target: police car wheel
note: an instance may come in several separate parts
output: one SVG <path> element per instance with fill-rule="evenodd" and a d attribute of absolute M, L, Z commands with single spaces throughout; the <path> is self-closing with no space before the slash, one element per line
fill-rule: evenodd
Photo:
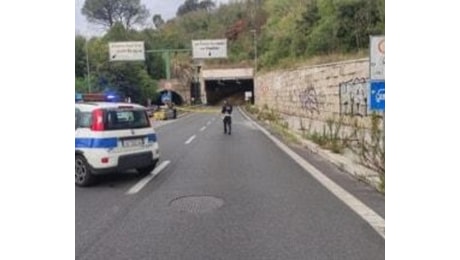
<path fill-rule="evenodd" d="M 140 168 L 137 169 L 138 173 L 141 175 L 147 175 L 153 171 L 156 165 L 156 163 L 155 163 L 151 165 L 146 167 Z"/>
<path fill-rule="evenodd" d="M 75 184 L 78 186 L 87 186 L 91 184 L 94 178 L 92 174 L 91 169 L 88 164 L 86 160 L 83 156 L 79 155 L 75 155 Z"/>

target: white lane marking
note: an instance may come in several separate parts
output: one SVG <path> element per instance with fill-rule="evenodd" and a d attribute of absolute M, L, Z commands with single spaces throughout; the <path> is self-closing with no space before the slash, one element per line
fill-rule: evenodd
<path fill-rule="evenodd" d="M 206 128 L 206 126 L 203 126 L 200 130 L 200 131 L 204 131 Z"/>
<path fill-rule="evenodd" d="M 185 143 L 186 144 L 188 144 L 192 142 L 192 140 L 197 136 L 195 135 L 191 136 Z"/>
<path fill-rule="evenodd" d="M 269 138 L 282 150 L 286 153 L 325 187 L 338 198 L 354 211 L 374 228 L 378 234 L 382 236 L 385 240 L 385 220 L 370 208 L 330 179 L 308 162 L 271 134 L 257 123 L 250 118 L 239 108 L 241 114 L 248 120 L 254 123 L 254 125 L 258 128 Z"/>
<path fill-rule="evenodd" d="M 211 121 L 209 121 L 208 120 L 207 125 L 210 125 L 211 123 Z"/>
<path fill-rule="evenodd" d="M 156 167 L 153 171 L 142 179 L 129 190 L 125 193 L 128 195 L 136 194 L 138 192 L 145 186 L 157 175 L 164 169 L 165 169 L 168 164 L 170 164 L 170 161 L 163 161 L 160 165 Z"/>

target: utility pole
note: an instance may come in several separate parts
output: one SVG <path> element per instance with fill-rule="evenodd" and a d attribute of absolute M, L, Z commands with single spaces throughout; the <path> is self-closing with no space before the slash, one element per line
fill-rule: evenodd
<path fill-rule="evenodd" d="M 189 52 L 192 50 L 188 49 L 159 49 L 157 50 L 147 50 L 144 52 L 149 53 L 162 53 L 162 56 L 165 61 L 165 65 L 166 79 L 168 79 L 169 80 L 171 76 L 170 69 L 170 53 L 171 51 L 176 52 Z"/>
<path fill-rule="evenodd" d="M 257 69 L 257 33 L 256 29 L 252 29 L 251 32 L 253 32 L 254 38 L 254 74 L 256 73 Z"/>

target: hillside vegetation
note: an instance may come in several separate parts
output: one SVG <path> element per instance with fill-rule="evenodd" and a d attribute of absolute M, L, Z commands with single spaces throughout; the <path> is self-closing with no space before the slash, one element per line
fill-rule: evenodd
<path fill-rule="evenodd" d="M 302 64 L 310 64 L 368 56 L 369 35 L 384 35 L 384 0 L 260 0 L 232 1 L 228 4 L 216 6 L 213 1 L 186 0 L 178 9 L 177 16 L 166 22 L 153 10 L 145 10 L 138 0 L 123 0 L 139 6 L 138 13 L 121 13 L 119 20 L 115 19 L 103 22 L 106 16 L 97 16 L 98 12 L 86 11 L 85 15 L 94 15 L 90 20 L 106 25 L 107 31 L 103 36 L 91 38 L 88 42 L 83 36 L 75 35 L 75 65 L 76 91 L 84 92 L 88 91 L 86 60 L 86 48 L 88 52 L 90 71 L 90 85 L 92 91 L 101 91 L 105 89 L 112 89 L 130 96 L 139 103 L 155 96 L 159 80 L 166 77 L 164 54 L 160 52 L 148 53 L 145 62 L 125 62 L 111 63 L 108 59 L 108 41 L 144 41 L 146 50 L 179 49 L 191 49 L 191 40 L 228 38 L 228 59 L 212 60 L 206 63 L 215 66 L 253 66 L 257 44 L 258 70 L 269 70 L 281 67 L 285 68 Z M 193 74 L 193 67 L 190 52 L 172 51 L 170 55 L 171 59 L 171 76 L 190 81 Z M 151 28 L 137 29 L 135 24 L 150 19 L 155 24 Z M 113 3 L 121 0 L 86 0 L 85 4 L 95 2 Z M 96 3 L 88 7 L 99 8 Z"/>

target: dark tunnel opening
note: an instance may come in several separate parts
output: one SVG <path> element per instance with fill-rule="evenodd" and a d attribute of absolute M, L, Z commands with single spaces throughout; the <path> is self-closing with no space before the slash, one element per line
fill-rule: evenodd
<path fill-rule="evenodd" d="M 254 88 L 253 79 L 233 79 L 231 80 L 205 80 L 205 85 L 207 104 L 210 105 L 220 105 L 223 100 L 225 99 L 229 100 L 232 104 L 237 105 L 241 105 L 246 103 L 245 92 L 250 92 L 251 96 L 248 101 L 252 104 L 254 103 Z"/>
<path fill-rule="evenodd" d="M 181 105 L 185 102 L 184 101 L 181 95 L 174 91 L 171 91 L 171 99 L 173 104 L 181 106 L 179 105 Z M 168 92 L 168 90 L 163 90 L 159 92 L 155 100 L 153 100 L 153 104 L 161 106 L 161 105 L 165 105 L 162 101 L 162 96 L 167 94 Z"/>

